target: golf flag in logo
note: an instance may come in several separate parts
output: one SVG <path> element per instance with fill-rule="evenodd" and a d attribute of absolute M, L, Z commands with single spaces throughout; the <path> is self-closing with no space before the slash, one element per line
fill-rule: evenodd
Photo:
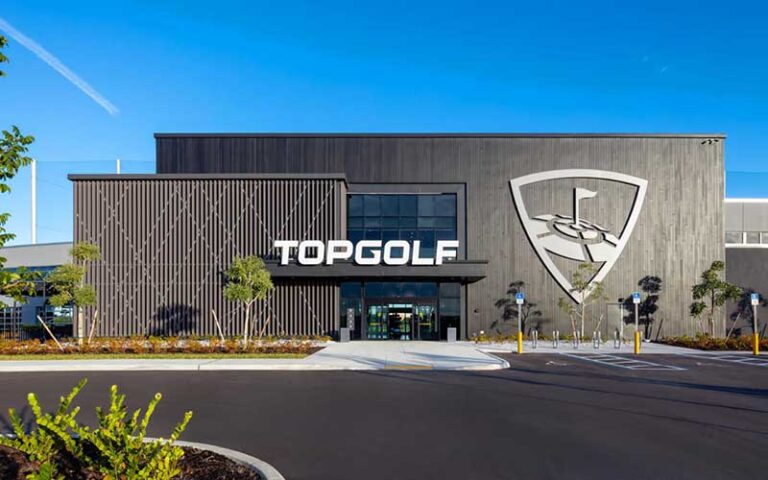
<path fill-rule="evenodd" d="M 575 302 L 581 303 L 586 296 L 574 291 L 571 282 L 560 270 L 552 259 L 552 254 L 579 262 L 598 264 L 594 277 L 590 280 L 590 284 L 602 281 L 613 266 L 623 250 L 631 234 L 641 211 L 647 188 L 647 180 L 615 172 L 586 169 L 568 169 L 541 172 L 512 179 L 510 185 L 515 206 L 526 234 L 535 251 L 546 268 L 560 286 L 564 289 Z M 593 219 L 588 219 L 583 216 L 581 206 L 588 199 L 599 197 L 600 191 L 594 191 L 581 187 L 573 188 L 573 204 L 570 212 L 552 212 L 531 217 L 523 199 L 521 188 L 527 185 L 557 179 L 593 179 L 617 182 L 635 187 L 630 209 L 622 228 L 613 231 L 600 225 Z"/>

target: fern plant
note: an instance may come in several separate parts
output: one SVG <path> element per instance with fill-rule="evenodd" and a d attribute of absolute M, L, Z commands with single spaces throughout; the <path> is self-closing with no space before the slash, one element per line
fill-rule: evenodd
<path fill-rule="evenodd" d="M 65 478 L 58 474 L 54 459 L 57 453 L 65 450 L 70 452 L 76 457 L 82 456 L 82 448 L 69 432 L 77 426 L 76 417 L 79 412 L 79 407 L 71 408 L 73 400 L 87 383 L 87 379 L 83 379 L 74 387 L 66 397 L 60 397 L 58 408 L 54 414 L 43 412 L 36 395 L 32 393 L 28 394 L 27 399 L 34 416 L 37 428 L 28 433 L 24 427 L 23 421 L 13 408 L 9 409 L 9 418 L 14 435 L 9 437 L 0 435 L 0 444 L 20 451 L 26 454 L 29 459 L 40 464 L 40 470 L 31 476 L 28 480 L 57 480 Z"/>
<path fill-rule="evenodd" d="M 85 426 L 76 426 L 72 429 L 81 439 L 95 447 L 96 452 L 86 456 L 85 461 L 90 467 L 104 475 L 104 480 L 136 479 L 169 480 L 181 473 L 178 464 L 184 453 L 182 449 L 174 444 L 186 427 L 192 416 L 192 412 L 186 412 L 183 419 L 173 430 L 168 440 L 160 439 L 146 442 L 146 433 L 149 422 L 162 395 L 158 392 L 150 402 L 143 416 L 139 408 L 128 418 L 128 410 L 124 403 L 125 395 L 119 393 L 116 385 L 112 385 L 110 392 L 110 408 L 106 411 L 97 407 L 98 428 L 92 430 Z"/>

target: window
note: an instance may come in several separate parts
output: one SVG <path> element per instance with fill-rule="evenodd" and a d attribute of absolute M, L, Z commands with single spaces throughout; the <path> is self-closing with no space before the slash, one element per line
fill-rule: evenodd
<path fill-rule="evenodd" d="M 351 194 L 348 198 L 348 227 L 347 238 L 354 243 L 363 239 L 388 241 L 398 239 L 409 241 L 419 240 L 421 244 L 421 256 L 431 256 L 435 254 L 437 240 L 457 240 L 456 199 L 456 194 Z"/>
<path fill-rule="evenodd" d="M 761 235 L 761 243 L 766 244 L 768 244 L 768 232 L 762 232 Z"/>
<path fill-rule="evenodd" d="M 747 244 L 759 244 L 760 242 L 760 232 L 746 232 L 746 236 L 745 234 Z"/>
<path fill-rule="evenodd" d="M 729 231 L 731 232 L 726 232 L 725 239 L 726 244 L 739 244 L 743 243 L 743 236 L 742 232 L 737 232 Z"/>

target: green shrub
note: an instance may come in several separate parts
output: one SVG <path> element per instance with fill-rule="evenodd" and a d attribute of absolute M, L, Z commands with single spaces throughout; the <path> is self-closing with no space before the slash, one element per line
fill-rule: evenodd
<path fill-rule="evenodd" d="M 34 415 L 37 428 L 29 433 L 25 431 L 22 420 L 13 409 L 8 410 L 14 437 L 0 436 L 0 444 L 22 451 L 30 460 L 39 463 L 39 470 L 28 480 L 64 480 L 56 461 L 64 457 L 72 458 L 89 471 L 100 473 L 105 480 L 169 480 L 181 473 L 178 464 L 184 453 L 182 449 L 174 445 L 192 417 L 192 412 L 186 412 L 183 419 L 173 430 L 168 439 L 146 440 L 147 427 L 158 403 L 162 397 L 158 392 L 151 401 L 142 417 L 142 409 L 137 409 L 129 418 L 124 395 L 119 394 L 116 386 L 112 386 L 110 392 L 110 408 L 106 411 L 97 406 L 98 427 L 92 429 L 77 422 L 76 417 L 80 409 L 72 406 L 73 400 L 88 381 L 83 378 L 66 397 L 61 397 L 55 414 L 43 413 L 36 396 L 32 392 L 28 396 L 28 402 Z"/>
<path fill-rule="evenodd" d="M 674 337 L 666 337 L 662 338 L 661 343 L 677 346 L 702 350 L 728 350 L 751 351 L 753 347 L 753 340 L 752 336 L 731 337 L 727 338 L 714 337 L 707 334 L 697 334 L 694 338 L 686 335 Z M 760 340 L 760 350 L 768 350 L 768 338 L 764 338 Z"/>
<path fill-rule="evenodd" d="M 186 412 L 184 418 L 174 429 L 168 440 L 159 439 L 149 442 L 145 441 L 146 432 L 149 422 L 162 395 L 158 392 L 150 402 L 143 416 L 140 409 L 135 410 L 127 421 L 128 410 L 124 403 L 125 395 L 119 394 L 117 386 L 113 385 L 110 391 L 110 406 L 108 412 L 97 406 L 98 427 L 93 430 L 85 426 L 74 426 L 73 431 L 84 442 L 95 447 L 96 452 L 85 456 L 85 462 L 93 469 L 104 475 L 105 480 L 116 479 L 136 479 L 169 480 L 181 473 L 178 464 L 184 453 L 181 448 L 173 445 L 184 430 L 192 416 L 192 412 Z"/>
<path fill-rule="evenodd" d="M 21 417 L 17 415 L 14 409 L 9 409 L 9 416 L 15 437 L 8 437 L 0 435 L 0 444 L 23 452 L 32 461 L 40 463 L 40 472 L 28 480 L 63 479 L 64 477 L 56 474 L 55 458 L 61 451 L 67 451 L 76 456 L 83 454 L 80 444 L 74 440 L 70 433 L 77 425 L 76 416 L 79 411 L 79 407 L 70 410 L 73 400 L 88 381 L 84 378 L 74 387 L 66 397 L 60 397 L 59 406 L 55 414 L 43 413 L 35 393 L 28 393 L 28 402 L 34 415 L 37 428 L 29 433 L 26 432 Z"/>

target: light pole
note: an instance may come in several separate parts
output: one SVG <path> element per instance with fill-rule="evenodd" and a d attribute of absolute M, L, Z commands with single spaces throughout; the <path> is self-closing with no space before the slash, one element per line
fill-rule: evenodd
<path fill-rule="evenodd" d="M 639 305 L 641 296 L 640 292 L 632 292 L 632 298 L 634 306 L 635 327 L 634 338 L 634 354 L 639 354 L 641 342 L 640 342 L 639 319 Z"/>

